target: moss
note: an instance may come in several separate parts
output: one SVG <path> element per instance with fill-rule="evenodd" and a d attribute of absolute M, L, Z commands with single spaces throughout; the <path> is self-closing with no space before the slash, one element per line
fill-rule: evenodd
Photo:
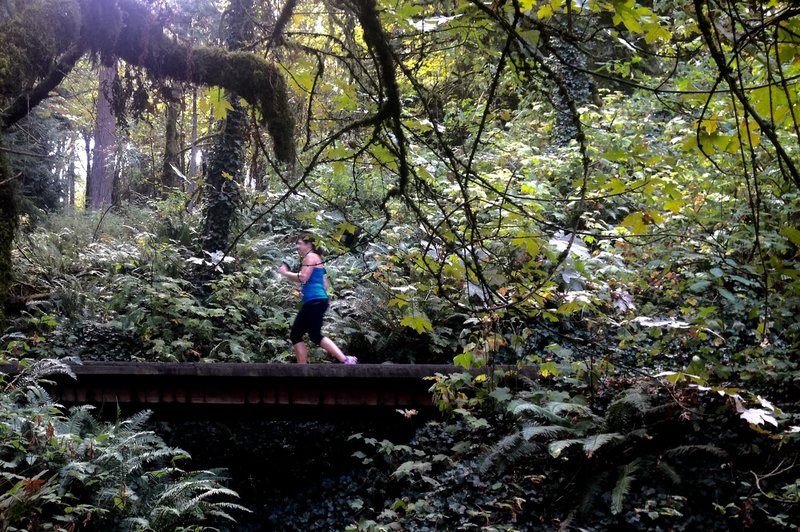
<path fill-rule="evenodd" d="M 14 18 L 0 26 L 0 42 L 4 43 L 0 56 L 0 95 L 7 98 L 16 97 L 49 71 L 56 60 L 70 45 L 79 39 L 81 24 L 81 10 L 77 0 L 29 0 L 16 14 Z"/>
<path fill-rule="evenodd" d="M 122 13 L 115 2 L 110 2 L 106 0 L 89 0 L 83 4 L 83 18 L 82 37 L 89 46 L 91 51 L 99 55 L 104 65 L 109 66 L 114 62 L 113 52 L 123 27 Z"/>
<path fill-rule="evenodd" d="M 273 139 L 276 156 L 281 161 L 292 162 L 295 155 L 293 137 L 294 121 L 289 105 L 287 86 L 283 77 L 277 67 L 257 55 L 246 52 L 230 52 L 223 49 L 206 47 L 192 48 L 170 40 L 164 34 L 162 28 L 144 6 L 132 0 L 119 0 L 120 10 L 123 14 L 124 25 L 115 35 L 114 52 L 128 63 L 145 67 L 154 77 L 165 77 L 197 84 L 221 86 L 240 96 L 257 108 Z M 94 50 L 105 45 L 104 36 L 88 35 L 102 40 L 89 43 Z"/>

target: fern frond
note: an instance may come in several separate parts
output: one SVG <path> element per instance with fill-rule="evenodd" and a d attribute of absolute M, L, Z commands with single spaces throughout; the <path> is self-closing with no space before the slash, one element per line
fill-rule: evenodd
<path fill-rule="evenodd" d="M 631 388 L 624 392 L 621 397 L 615 399 L 609 406 L 620 403 L 624 403 L 635 408 L 637 410 L 642 413 L 646 412 L 651 407 L 651 398 L 650 394 L 646 394 L 637 388 Z"/>
<path fill-rule="evenodd" d="M 572 403 L 555 402 L 551 402 L 543 406 L 532 403 L 517 403 L 510 407 L 513 414 L 519 416 L 525 414 L 531 414 L 538 418 L 543 419 L 551 423 L 565 426 L 569 426 L 574 424 L 573 420 L 561 414 L 593 415 L 585 406 Z"/>
<path fill-rule="evenodd" d="M 60 429 L 64 432 L 80 435 L 96 434 L 102 430 L 102 425 L 98 419 L 93 416 L 92 411 L 96 408 L 91 405 L 72 406 L 69 410 L 69 414 L 66 421 Z"/>
<path fill-rule="evenodd" d="M 699 453 L 706 453 L 723 458 L 728 456 L 726 451 L 714 445 L 706 444 L 708 445 L 684 445 L 672 448 L 664 452 L 664 456 L 672 456 L 674 457 Z"/>
<path fill-rule="evenodd" d="M 483 474 L 487 473 L 492 467 L 496 468 L 498 473 L 502 472 L 508 467 L 516 464 L 539 451 L 540 447 L 537 443 L 528 441 L 521 432 L 516 432 L 503 438 L 489 449 L 489 451 L 480 459 L 479 471 Z"/>
<path fill-rule="evenodd" d="M 547 439 L 551 439 L 554 437 L 565 433 L 570 434 L 574 434 L 579 432 L 572 428 L 559 425 L 528 425 L 523 427 L 522 431 L 522 437 L 526 440 L 530 440 L 537 437 L 543 437 Z"/>
<path fill-rule="evenodd" d="M 624 439 L 622 435 L 618 433 L 604 433 L 600 434 L 592 435 L 583 439 L 583 450 L 588 453 L 594 453 L 602 447 L 612 441 L 620 441 Z"/>
<path fill-rule="evenodd" d="M 620 468 L 619 476 L 616 484 L 612 492 L 612 501 L 611 510 L 613 515 L 618 515 L 622 510 L 625 498 L 630 491 L 632 485 L 636 478 L 633 474 L 640 468 L 638 459 Z"/>
<path fill-rule="evenodd" d="M 589 418 L 597 418 L 597 417 L 588 406 L 581 404 L 569 402 L 562 402 L 552 401 L 547 404 L 547 409 L 551 411 L 556 415 L 561 416 L 565 414 L 574 414 Z"/>
<path fill-rule="evenodd" d="M 137 531 L 150 530 L 154 529 L 152 523 L 148 520 L 144 518 L 140 517 L 132 517 L 123 519 L 121 523 L 123 530 Z"/>
<path fill-rule="evenodd" d="M 559 457 L 564 450 L 574 445 L 582 444 L 585 441 L 582 439 L 570 439 L 566 440 L 562 440 L 551 442 L 548 446 L 548 452 L 555 458 Z"/>
<path fill-rule="evenodd" d="M 152 416 L 154 411 L 147 409 L 145 409 L 134 414 L 121 422 L 120 427 L 132 432 L 143 432 L 147 428 L 147 424 Z"/>
<path fill-rule="evenodd" d="M 677 471 L 673 468 L 665 461 L 661 459 L 657 465 L 658 470 L 665 474 L 674 484 L 679 484 L 683 481 Z"/>

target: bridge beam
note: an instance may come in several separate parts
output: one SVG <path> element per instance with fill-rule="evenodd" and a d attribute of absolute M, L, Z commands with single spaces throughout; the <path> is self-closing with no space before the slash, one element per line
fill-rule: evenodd
<path fill-rule="evenodd" d="M 88 362 L 70 365 L 78 379 L 58 374 L 52 392 L 56 401 L 67 407 L 75 405 L 90 404 L 96 406 L 101 417 L 114 418 L 120 412 L 124 415 L 147 409 L 153 411 L 156 419 L 209 419 L 254 418 L 269 419 L 292 418 L 327 419 L 331 417 L 382 416 L 397 410 L 415 410 L 420 413 L 430 413 L 435 410 L 429 390 L 434 375 L 464 372 L 463 368 L 447 365 L 433 365 L 383 364 L 379 365 L 223 363 Z"/>

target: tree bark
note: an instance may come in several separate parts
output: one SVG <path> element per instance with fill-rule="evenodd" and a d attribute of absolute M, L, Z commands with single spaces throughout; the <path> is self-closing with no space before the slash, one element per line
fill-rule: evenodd
<path fill-rule="evenodd" d="M 75 162 L 73 154 L 70 154 L 70 158 L 68 167 L 66 175 L 67 185 L 67 200 L 69 207 L 74 208 L 75 204 L 75 182 L 76 178 L 75 169 Z"/>
<path fill-rule="evenodd" d="M 228 111 L 223 128 L 222 135 L 218 137 L 209 160 L 206 191 L 206 214 L 203 237 L 203 250 L 211 253 L 227 250 L 230 227 L 240 202 L 240 187 L 243 180 L 245 157 L 246 116 L 236 94 L 230 93 L 225 96 L 233 108 Z M 250 33 L 249 14 L 252 10 L 253 0 L 232 0 L 227 16 L 228 25 L 225 37 L 227 47 L 231 50 L 239 50 Z"/>
<path fill-rule="evenodd" d="M 18 211 L 16 193 L 17 186 L 16 179 L 10 175 L 8 166 L 4 157 L 0 157 L 0 326 L 4 325 L 5 319 L 5 305 L 13 278 L 12 272 L 11 253 L 12 245 L 18 221 Z"/>
<path fill-rule="evenodd" d="M 166 195 L 172 190 L 177 188 L 181 185 L 181 180 L 176 169 L 181 170 L 180 155 L 178 121 L 180 108 L 177 101 L 170 99 L 166 102 L 165 121 L 165 146 L 162 173 L 162 195 Z M 178 90 L 174 90 L 172 96 L 177 99 L 180 95 Z"/>
<path fill-rule="evenodd" d="M 112 88 L 117 76 L 116 63 L 112 66 L 105 67 L 100 70 L 95 122 L 94 145 L 92 156 L 92 170 L 90 174 L 90 178 L 87 182 L 86 201 L 87 207 L 94 209 L 102 209 L 112 204 L 115 169 L 116 129 L 116 122 L 112 106 Z"/>

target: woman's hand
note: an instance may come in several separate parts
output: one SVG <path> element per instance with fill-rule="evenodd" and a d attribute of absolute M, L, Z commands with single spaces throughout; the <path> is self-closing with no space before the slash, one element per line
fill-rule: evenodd
<path fill-rule="evenodd" d="M 281 264 L 278 269 L 278 271 L 280 274 L 284 274 L 288 273 L 288 267 L 286 263 L 281 263 Z"/>

